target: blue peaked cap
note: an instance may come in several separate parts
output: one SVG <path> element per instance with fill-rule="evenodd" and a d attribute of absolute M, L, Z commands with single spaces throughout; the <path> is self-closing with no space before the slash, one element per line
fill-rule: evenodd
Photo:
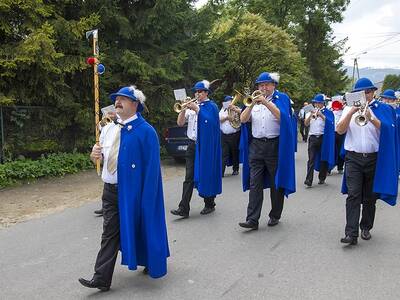
<path fill-rule="evenodd" d="M 395 100 L 397 99 L 395 95 L 395 91 L 391 89 L 388 89 L 384 91 L 380 96 L 380 97 L 390 99 Z"/>
<path fill-rule="evenodd" d="M 133 101 L 138 101 L 138 105 L 137 110 L 138 112 L 142 112 L 144 107 L 140 101 L 139 102 L 137 98 L 135 95 L 135 89 L 132 87 L 127 86 L 120 89 L 118 92 L 110 94 L 110 99 L 115 103 L 117 96 L 121 96 L 126 97 L 132 100 Z"/>
<path fill-rule="evenodd" d="M 270 73 L 266 72 L 262 72 L 257 78 L 255 82 L 256 84 L 272 82 L 276 84 L 278 84 L 278 81 L 279 79 L 273 77 Z"/>
<path fill-rule="evenodd" d="M 312 100 L 312 102 L 317 103 L 325 103 L 325 98 L 323 94 L 317 94 Z"/>
<path fill-rule="evenodd" d="M 356 92 L 369 89 L 377 90 L 377 88 L 370 79 L 366 78 L 362 78 L 358 79 L 353 88 L 352 92 Z"/>
<path fill-rule="evenodd" d="M 225 95 L 223 102 L 225 102 L 229 101 L 233 99 L 233 97 L 229 95 L 227 95 L 226 97 Z"/>
<path fill-rule="evenodd" d="M 209 93 L 211 93 L 211 92 L 210 88 L 209 90 L 210 84 L 207 80 L 201 80 L 203 81 L 198 81 L 192 88 L 192 90 L 193 92 L 205 90 L 206 91 Z"/>

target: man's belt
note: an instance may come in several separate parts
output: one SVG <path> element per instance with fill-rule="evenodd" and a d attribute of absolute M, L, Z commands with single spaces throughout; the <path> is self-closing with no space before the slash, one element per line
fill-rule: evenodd
<path fill-rule="evenodd" d="M 377 152 L 367 153 L 361 153 L 353 151 L 347 151 L 347 153 L 351 153 L 349 154 L 360 157 L 365 157 L 363 158 L 369 157 L 374 158 L 372 157 L 377 157 Z"/>
<path fill-rule="evenodd" d="M 253 137 L 253 139 L 260 141 L 266 142 L 273 141 L 279 139 L 279 136 L 271 138 L 264 137 L 262 138 L 257 138 Z"/>

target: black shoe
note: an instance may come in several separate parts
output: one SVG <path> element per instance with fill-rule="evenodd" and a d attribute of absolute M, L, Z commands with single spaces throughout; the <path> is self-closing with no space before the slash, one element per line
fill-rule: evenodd
<path fill-rule="evenodd" d="M 370 230 L 364 229 L 362 230 L 361 231 L 361 238 L 364 240 L 369 240 L 371 239 L 371 235 L 369 231 Z"/>
<path fill-rule="evenodd" d="M 103 209 L 98 209 L 100 210 L 95 210 L 94 213 L 100 216 L 104 215 L 103 214 Z"/>
<path fill-rule="evenodd" d="M 143 274 L 146 275 L 148 275 L 148 269 L 146 266 L 143 270 Z"/>
<path fill-rule="evenodd" d="M 174 215 L 184 217 L 182 218 L 187 218 L 189 217 L 189 213 L 186 212 L 185 213 L 183 209 L 179 207 L 178 209 L 171 210 L 170 213 Z"/>
<path fill-rule="evenodd" d="M 200 214 L 205 215 L 211 213 L 215 211 L 215 208 L 213 207 L 204 207 L 202 211 L 201 210 Z"/>
<path fill-rule="evenodd" d="M 325 180 L 319 180 L 318 184 L 320 185 L 325 184 Z"/>
<path fill-rule="evenodd" d="M 279 223 L 279 219 L 271 218 L 270 218 L 267 224 L 269 226 L 274 226 L 278 224 Z"/>
<path fill-rule="evenodd" d="M 232 176 L 235 176 L 239 174 L 239 171 L 235 170 L 234 170 L 232 174 Z"/>
<path fill-rule="evenodd" d="M 96 288 L 104 292 L 108 291 L 110 288 L 110 286 L 108 286 L 93 279 L 91 280 L 90 281 L 83 278 L 79 278 L 78 281 L 84 286 L 90 288 Z"/>
<path fill-rule="evenodd" d="M 244 222 L 239 223 L 239 226 L 245 228 L 249 229 L 258 230 L 258 224 L 255 224 L 248 221 Z"/>
<path fill-rule="evenodd" d="M 304 183 L 307 187 L 311 187 L 312 185 L 312 183 L 306 180 L 305 179 Z"/>
<path fill-rule="evenodd" d="M 342 243 L 353 245 L 356 245 L 358 241 L 357 242 L 357 237 L 354 237 L 348 236 L 347 235 L 339 241 Z"/>

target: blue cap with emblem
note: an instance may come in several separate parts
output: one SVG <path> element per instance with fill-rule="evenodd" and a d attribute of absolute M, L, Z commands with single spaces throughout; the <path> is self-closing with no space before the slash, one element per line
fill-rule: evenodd
<path fill-rule="evenodd" d="M 202 90 L 209 92 L 207 93 L 211 93 L 210 86 L 210 82 L 206 80 L 203 80 L 198 82 L 192 87 L 192 91 L 194 92 L 199 91 L 204 91 Z"/>

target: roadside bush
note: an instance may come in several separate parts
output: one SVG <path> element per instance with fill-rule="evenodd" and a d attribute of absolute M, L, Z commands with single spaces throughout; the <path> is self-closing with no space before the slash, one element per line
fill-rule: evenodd
<path fill-rule="evenodd" d="M 76 173 L 82 170 L 93 168 L 93 165 L 88 154 L 74 153 L 55 153 L 34 161 L 30 159 L 13 161 L 0 165 L 0 189 L 18 182 L 30 180 L 45 177 L 49 177 L 62 176 L 71 173 Z"/>

